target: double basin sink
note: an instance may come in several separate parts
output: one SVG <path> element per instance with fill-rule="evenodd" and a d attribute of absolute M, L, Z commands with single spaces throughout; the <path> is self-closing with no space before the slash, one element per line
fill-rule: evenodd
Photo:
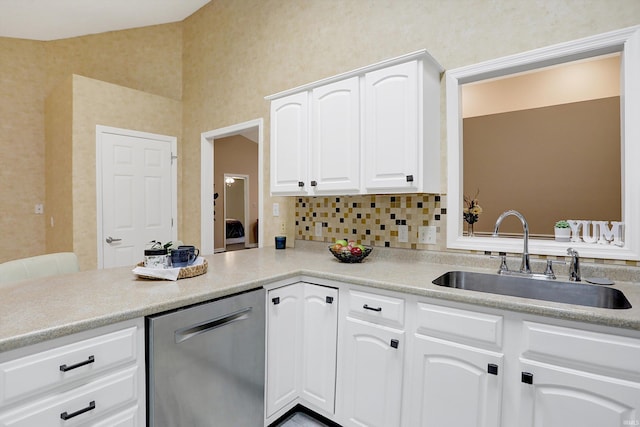
<path fill-rule="evenodd" d="M 504 295 L 570 304 L 611 309 L 627 309 L 632 307 L 630 303 L 620 290 L 596 285 L 591 285 L 574 282 L 566 282 L 551 280 L 541 280 L 527 277 L 507 276 L 460 271 L 452 271 L 444 274 L 433 281 L 433 283 L 440 286 Z"/>

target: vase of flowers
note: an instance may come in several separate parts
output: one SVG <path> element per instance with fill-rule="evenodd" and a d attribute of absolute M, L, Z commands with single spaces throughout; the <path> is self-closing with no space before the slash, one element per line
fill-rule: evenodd
<path fill-rule="evenodd" d="M 565 242 L 569 242 L 570 238 L 571 231 L 569 223 L 565 220 L 560 220 L 555 223 L 554 230 L 555 241 Z"/>
<path fill-rule="evenodd" d="M 474 224 L 479 220 L 479 216 L 482 212 L 482 209 L 477 198 L 479 191 L 479 189 L 473 198 L 464 195 L 463 219 L 467 224 L 467 236 L 472 237 L 474 234 Z"/>

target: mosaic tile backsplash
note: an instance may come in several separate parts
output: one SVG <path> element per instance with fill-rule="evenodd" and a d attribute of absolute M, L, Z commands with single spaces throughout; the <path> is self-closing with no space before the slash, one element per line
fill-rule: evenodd
<path fill-rule="evenodd" d="M 407 194 L 403 195 L 384 195 L 317 197 L 297 197 L 295 205 L 296 240 L 317 241 L 331 243 L 339 239 L 354 240 L 358 243 L 371 246 L 412 249 L 446 251 L 446 222 L 447 218 L 446 195 L 422 194 Z M 436 226 L 436 244 L 418 244 L 418 227 L 423 225 Z M 640 261 L 611 260 L 582 258 L 583 262 L 634 267 L 640 267 Z M 408 225 L 408 242 L 398 242 L 398 225 Z M 569 258 L 539 255 L 532 255 L 532 259 L 548 259 L 567 260 Z M 322 236 L 316 236 L 316 223 L 321 223 Z M 453 251 L 460 252 L 490 255 L 490 253 L 477 251 Z M 517 257 L 521 254 L 509 254 Z"/>
<path fill-rule="evenodd" d="M 349 239 L 365 245 L 385 247 L 417 249 L 445 249 L 445 225 L 446 213 L 445 196 L 429 194 L 406 194 L 399 195 L 338 196 L 334 197 L 297 197 L 295 206 L 296 224 L 296 239 L 301 240 L 332 242 L 339 239 Z M 418 230 L 418 226 L 436 226 L 436 244 L 418 244 Z M 398 225 L 408 225 L 408 242 L 398 242 Z M 321 237 L 316 235 L 316 223 L 321 223 L 322 233 Z"/>

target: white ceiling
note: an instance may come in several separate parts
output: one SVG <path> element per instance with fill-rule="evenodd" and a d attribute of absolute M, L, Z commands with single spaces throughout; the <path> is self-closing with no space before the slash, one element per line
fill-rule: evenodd
<path fill-rule="evenodd" d="M 8 37 L 46 41 L 147 26 L 182 21 L 211 0 L 0 0 L 0 37 Z"/>

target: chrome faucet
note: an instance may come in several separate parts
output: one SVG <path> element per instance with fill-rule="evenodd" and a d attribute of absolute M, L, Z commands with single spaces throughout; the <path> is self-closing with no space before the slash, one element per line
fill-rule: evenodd
<path fill-rule="evenodd" d="M 570 247 L 567 250 L 567 255 L 571 256 L 571 259 L 569 269 L 569 281 L 581 281 L 580 265 L 579 260 L 579 255 L 577 251 Z"/>
<path fill-rule="evenodd" d="M 506 217 L 511 216 L 516 216 L 521 222 L 523 227 L 524 235 L 524 245 L 523 249 L 522 260 L 519 272 L 525 274 L 531 274 L 530 259 L 528 249 L 529 229 L 528 224 L 526 220 L 522 214 L 517 211 L 513 210 L 507 210 L 500 215 L 496 221 L 494 230 L 493 237 L 497 237 L 498 235 L 499 226 Z M 502 267 L 501 270 L 502 273 Z"/>

